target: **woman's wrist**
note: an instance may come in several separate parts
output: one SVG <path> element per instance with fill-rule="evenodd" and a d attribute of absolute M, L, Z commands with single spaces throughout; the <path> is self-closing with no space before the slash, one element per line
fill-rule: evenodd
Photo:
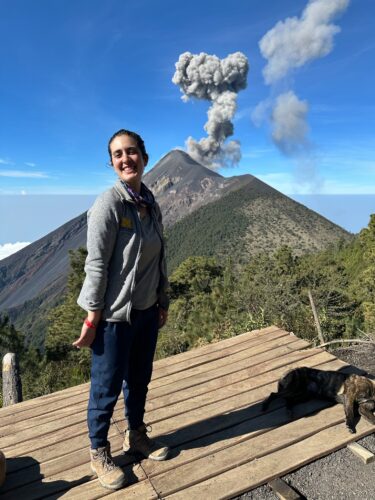
<path fill-rule="evenodd" d="M 97 325 L 92 322 L 87 318 L 85 318 L 84 323 L 88 328 L 95 330 Z"/>
<path fill-rule="evenodd" d="M 101 318 L 102 312 L 101 310 L 98 310 L 94 311 L 87 311 L 87 317 L 86 319 L 96 327 L 97 327 L 98 324 Z"/>

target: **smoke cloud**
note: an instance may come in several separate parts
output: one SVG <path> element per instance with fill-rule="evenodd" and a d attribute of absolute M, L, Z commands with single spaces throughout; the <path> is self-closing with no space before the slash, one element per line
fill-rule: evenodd
<path fill-rule="evenodd" d="M 316 58 L 324 57 L 333 50 L 333 36 L 340 32 L 340 28 L 330 22 L 347 8 L 350 0 L 310 0 L 300 18 L 293 17 L 279 22 L 260 40 L 259 44 L 261 53 L 268 62 L 263 72 L 266 84 L 272 84 L 289 73 L 293 68 L 297 68 Z"/>
<path fill-rule="evenodd" d="M 183 94 L 182 99 L 187 102 L 191 98 L 203 99 L 213 102 L 208 111 L 208 120 L 204 127 L 208 135 L 198 141 L 191 137 L 186 140 L 187 149 L 190 155 L 199 162 L 210 168 L 214 169 L 226 165 L 235 165 L 241 160 L 240 142 L 232 140 L 225 144 L 226 139 L 232 135 L 234 130 L 232 120 L 236 111 L 236 105 L 237 95 L 239 91 L 246 88 L 249 65 L 246 57 L 241 51 L 228 55 L 225 59 L 220 59 L 216 56 L 203 53 L 196 55 L 186 52 L 181 54 L 178 61 L 175 65 L 176 70 L 172 80 L 180 89 Z"/>
<path fill-rule="evenodd" d="M 272 113 L 272 125 L 273 123 L 272 138 L 275 143 L 283 153 L 289 156 L 294 156 L 309 149 L 310 145 L 307 137 L 309 129 L 307 124 L 306 117 L 308 110 L 308 105 L 306 101 L 301 101 L 291 90 L 277 97 Z"/>
<path fill-rule="evenodd" d="M 279 22 L 263 36 L 259 43 L 260 50 L 267 63 L 263 71 L 265 83 L 274 87 L 282 79 L 287 77 L 293 70 L 306 64 L 310 61 L 327 55 L 333 50 L 333 37 L 340 32 L 340 28 L 332 23 L 333 19 L 344 11 L 349 6 L 349 0 L 310 0 L 299 18 L 292 17 Z M 261 121 L 268 120 L 270 124 L 273 141 L 282 153 L 297 160 L 296 180 L 300 183 L 308 184 L 311 188 L 316 189 L 321 183 L 317 170 L 312 145 L 308 138 L 309 128 L 307 121 L 308 103 L 299 99 L 292 90 L 279 95 L 274 100 L 268 99 L 258 104 L 253 113 L 253 121 L 258 127 Z"/>

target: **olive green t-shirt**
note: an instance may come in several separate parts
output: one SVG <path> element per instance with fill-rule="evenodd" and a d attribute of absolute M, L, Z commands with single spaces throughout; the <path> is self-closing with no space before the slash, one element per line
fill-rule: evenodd
<path fill-rule="evenodd" d="M 158 295 L 157 290 L 160 279 L 160 266 L 159 266 L 161 247 L 161 241 L 152 219 L 148 211 L 141 220 L 142 236 L 142 245 L 141 254 L 136 275 L 135 285 L 135 289 L 132 296 L 132 308 L 142 310 L 149 308 L 157 302 Z"/>

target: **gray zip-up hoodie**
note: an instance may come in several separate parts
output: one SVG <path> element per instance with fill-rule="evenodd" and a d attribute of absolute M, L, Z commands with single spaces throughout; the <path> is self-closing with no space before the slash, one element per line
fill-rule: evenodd
<path fill-rule="evenodd" d="M 114 322 L 130 321 L 130 314 L 132 306 L 132 296 L 135 286 L 135 278 L 142 247 L 141 224 L 136 206 L 123 186 L 119 179 L 113 187 L 99 196 L 88 213 L 87 246 L 88 254 L 85 265 L 86 276 L 77 302 L 85 311 L 103 310 L 101 319 Z M 159 266 L 160 276 L 158 290 L 158 304 L 164 309 L 168 309 L 169 301 L 167 294 L 168 282 L 167 276 L 161 212 L 156 202 L 151 209 L 151 215 L 162 242 L 162 246 Z"/>

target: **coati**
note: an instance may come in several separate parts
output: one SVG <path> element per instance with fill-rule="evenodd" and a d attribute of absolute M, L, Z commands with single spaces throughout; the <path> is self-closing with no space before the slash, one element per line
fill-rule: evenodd
<path fill-rule="evenodd" d="M 315 398 L 338 402 L 344 405 L 346 425 L 351 433 L 355 433 L 356 417 L 358 413 L 368 420 L 370 423 L 375 424 L 375 418 L 374 414 L 375 406 L 375 381 L 363 376 L 333 371 L 326 371 L 313 368 L 301 367 L 292 370 L 287 373 L 279 380 L 277 392 L 272 392 L 269 397 L 264 400 L 262 404 L 262 411 L 266 410 L 271 402 L 279 397 L 285 399 L 287 410 L 292 418 L 292 405 Z"/>

